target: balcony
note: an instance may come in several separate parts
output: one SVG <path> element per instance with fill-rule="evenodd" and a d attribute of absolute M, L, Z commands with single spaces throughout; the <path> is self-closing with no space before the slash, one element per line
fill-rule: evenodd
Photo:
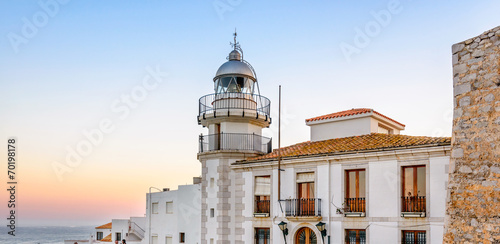
<path fill-rule="evenodd" d="M 321 220 L 321 199 L 316 198 L 312 198 L 308 199 L 304 198 L 302 199 L 290 199 L 280 200 L 285 203 L 285 216 L 289 219 L 303 220 L 305 218 L 310 218 L 316 220 Z"/>
<path fill-rule="evenodd" d="M 270 200 L 255 200 L 255 206 L 254 217 L 269 217 L 270 215 Z"/>
<path fill-rule="evenodd" d="M 401 217 L 425 217 L 426 211 L 426 197 L 424 196 L 410 196 L 406 197 L 402 197 L 402 210 Z"/>
<path fill-rule="evenodd" d="M 244 117 L 253 117 L 257 119 L 261 118 L 262 119 L 270 122 L 270 100 L 263 96 L 247 93 L 226 93 L 205 95 L 199 99 L 199 123 L 208 117 L 215 118 L 219 116 L 225 116 L 236 115 Z"/>
<path fill-rule="evenodd" d="M 345 198 L 344 216 L 349 217 L 363 217 L 367 215 L 365 213 L 366 209 L 366 202 L 365 198 Z"/>
<path fill-rule="evenodd" d="M 272 139 L 255 134 L 235 133 L 219 133 L 221 134 L 201 135 L 199 138 L 199 153 L 214 151 L 219 151 L 223 150 L 230 151 L 241 151 L 262 153 L 266 154 L 272 152 Z"/>

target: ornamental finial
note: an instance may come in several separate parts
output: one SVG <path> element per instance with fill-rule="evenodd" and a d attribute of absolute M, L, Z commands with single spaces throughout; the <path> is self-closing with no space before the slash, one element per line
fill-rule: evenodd
<path fill-rule="evenodd" d="M 235 32 L 233 33 L 234 39 L 234 43 L 230 43 L 231 46 L 233 46 L 233 49 L 236 50 L 239 48 L 239 44 L 236 39 L 237 37 L 237 32 L 235 27 Z"/>

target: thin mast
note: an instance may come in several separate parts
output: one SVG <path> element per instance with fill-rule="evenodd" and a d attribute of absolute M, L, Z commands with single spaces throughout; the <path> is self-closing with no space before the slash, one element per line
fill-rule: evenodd
<path fill-rule="evenodd" d="M 281 199 L 281 142 L 280 144 L 281 140 L 281 85 L 279 85 L 279 105 L 278 124 L 278 201 L 282 200 Z"/>

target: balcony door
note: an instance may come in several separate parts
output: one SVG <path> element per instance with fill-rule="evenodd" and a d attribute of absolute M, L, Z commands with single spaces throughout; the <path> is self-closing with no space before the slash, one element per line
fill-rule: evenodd
<path fill-rule="evenodd" d="M 257 176 L 255 179 L 255 213 L 258 214 L 270 214 L 270 206 L 271 184 L 271 180 L 270 176 Z"/>
<path fill-rule="evenodd" d="M 402 212 L 426 212 L 426 168 L 424 164 L 419 166 L 413 166 L 403 167 L 402 172 L 403 183 L 402 188 Z"/>
<path fill-rule="evenodd" d="M 314 173 L 301 173 L 297 175 L 298 203 L 298 210 L 299 216 L 315 216 L 315 192 Z"/>
<path fill-rule="evenodd" d="M 317 238 L 314 232 L 310 229 L 306 227 L 300 229 L 297 233 L 295 241 L 296 244 L 317 244 Z"/>
<path fill-rule="evenodd" d="M 346 170 L 346 189 L 345 193 L 346 197 L 345 202 L 346 212 L 365 212 L 365 201 L 366 197 L 365 186 L 365 169 L 358 169 L 356 170 Z"/>

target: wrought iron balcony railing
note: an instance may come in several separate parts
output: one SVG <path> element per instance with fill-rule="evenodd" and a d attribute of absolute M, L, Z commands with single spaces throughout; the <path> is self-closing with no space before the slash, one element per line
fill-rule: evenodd
<path fill-rule="evenodd" d="M 285 215 L 288 217 L 304 217 L 321 216 L 321 199 L 315 198 L 306 199 L 305 197 L 301 199 L 290 199 L 280 200 L 285 202 Z"/>
<path fill-rule="evenodd" d="M 217 110 L 240 110 L 244 113 L 246 111 L 255 111 L 256 115 L 261 115 L 266 117 L 270 117 L 270 100 L 266 97 L 255 94 L 243 93 L 222 93 L 220 94 L 211 94 L 203 96 L 199 100 L 199 116 L 203 116 L 207 114 L 215 114 Z"/>
<path fill-rule="evenodd" d="M 255 134 L 235 133 L 219 133 L 221 134 L 200 135 L 199 140 L 199 151 L 200 153 L 212 151 L 226 150 L 249 151 L 253 151 L 261 153 L 270 153 L 272 150 L 272 139 Z"/>
<path fill-rule="evenodd" d="M 411 196 L 407 197 L 402 197 L 402 212 L 426 212 L 426 197 L 424 196 Z"/>
<path fill-rule="evenodd" d="M 345 209 L 344 207 L 345 212 L 365 212 L 366 208 L 366 202 L 365 198 L 346 198 L 345 201 Z"/>

